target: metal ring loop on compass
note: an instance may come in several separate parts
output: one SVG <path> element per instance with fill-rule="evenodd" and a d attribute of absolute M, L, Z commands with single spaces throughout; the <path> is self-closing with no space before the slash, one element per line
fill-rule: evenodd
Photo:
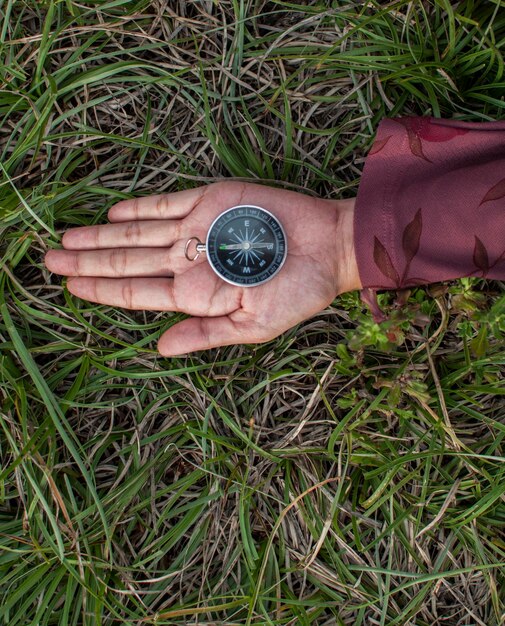
<path fill-rule="evenodd" d="M 188 261 L 194 261 L 198 259 L 202 252 L 204 252 L 206 248 L 205 244 L 202 243 L 198 237 L 192 237 L 186 242 L 184 252 L 185 256 Z M 194 240 L 196 243 L 196 253 L 192 258 L 189 254 L 189 247 Z"/>

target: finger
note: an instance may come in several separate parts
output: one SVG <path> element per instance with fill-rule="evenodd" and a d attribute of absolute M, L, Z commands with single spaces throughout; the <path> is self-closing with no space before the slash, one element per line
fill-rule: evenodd
<path fill-rule="evenodd" d="M 158 349 L 162 356 L 173 356 L 185 354 L 199 350 L 203 350 L 223 346 L 244 343 L 255 343 L 260 340 L 255 335 L 247 324 L 235 322 L 228 316 L 214 318 L 206 317 L 196 317 L 190 318 L 176 324 L 163 334 L 158 343 Z"/>
<path fill-rule="evenodd" d="M 74 295 L 88 301 L 135 310 L 180 311 L 176 304 L 173 294 L 173 280 L 166 278 L 130 278 L 118 279 L 83 277 L 72 277 L 67 280 L 67 289 Z"/>
<path fill-rule="evenodd" d="M 72 250 L 87 250 L 104 248 L 135 247 L 170 247 L 181 235 L 182 224 L 181 220 L 166 220 L 162 221 L 135 221 L 116 224 L 108 224 L 76 228 L 66 231 L 62 241 L 64 248 Z"/>
<path fill-rule="evenodd" d="M 135 248 L 129 249 L 119 248 L 110 250 L 75 251 L 63 250 L 52 250 L 47 253 L 45 259 L 46 266 L 49 270 L 58 274 L 70 276 L 133 277 L 138 276 L 173 276 L 172 262 L 170 253 L 173 248 L 166 249 L 148 248 Z"/>
<path fill-rule="evenodd" d="M 122 201 L 110 208 L 108 215 L 109 222 L 119 222 L 135 220 L 164 219 L 178 219 L 186 217 L 201 200 L 204 196 L 209 186 L 205 186 L 173 193 L 149 196 Z"/>

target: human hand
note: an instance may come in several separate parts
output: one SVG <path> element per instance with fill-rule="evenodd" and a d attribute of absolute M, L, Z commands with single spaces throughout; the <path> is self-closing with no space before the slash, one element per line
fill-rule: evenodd
<path fill-rule="evenodd" d="M 72 294 L 94 302 L 131 309 L 183 312 L 193 316 L 174 325 L 161 336 L 157 347 L 163 356 L 173 356 L 204 349 L 240 343 L 258 343 L 270 340 L 301 321 L 310 317 L 330 304 L 337 295 L 360 287 L 353 242 L 354 200 L 322 200 L 294 192 L 255 184 L 225 181 L 190 190 L 123 201 L 113 206 L 108 213 L 110 224 L 69 229 L 63 236 L 63 250 L 50 250 L 44 261 L 49 271 L 68 276 L 67 287 Z M 204 255 L 191 263 L 184 255 L 185 243 L 193 236 L 205 241 L 208 229 L 219 213 L 240 203 L 265 207 L 278 218 L 286 232 L 288 253 L 284 266 L 273 279 L 259 286 L 244 288 L 229 284 L 215 274 Z"/>

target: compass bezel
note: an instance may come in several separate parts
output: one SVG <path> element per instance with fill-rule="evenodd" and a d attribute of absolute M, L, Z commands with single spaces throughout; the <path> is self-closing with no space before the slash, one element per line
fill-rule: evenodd
<path fill-rule="evenodd" d="M 246 288 L 260 286 L 274 278 L 279 272 L 285 263 L 287 256 L 287 238 L 283 227 L 278 218 L 270 211 L 260 206 L 249 204 L 240 204 L 232 207 L 224 211 L 217 216 L 211 224 L 208 231 L 206 241 L 206 249 L 208 262 L 215 273 L 223 280 L 232 285 Z M 222 219 L 230 213 L 241 209 L 252 209 L 262 213 L 275 223 L 275 227 L 281 236 L 274 242 L 275 248 L 274 260 L 263 273 L 267 275 L 261 279 L 262 273 L 258 276 L 252 277 L 245 277 L 242 281 L 233 273 L 225 268 L 227 274 L 223 273 L 220 263 L 216 263 L 213 256 L 217 259 L 217 250 L 211 248 L 211 241 L 214 237 L 214 231 Z M 265 219 L 253 213 L 250 217 L 266 222 L 271 229 L 272 227 Z M 242 217 L 247 218 L 247 213 L 242 216 L 238 215 L 236 217 Z M 230 274 L 237 278 L 237 280 L 230 278 Z M 272 266 L 276 266 L 273 272 L 270 271 Z M 215 235 L 216 240 L 221 228 Z"/>

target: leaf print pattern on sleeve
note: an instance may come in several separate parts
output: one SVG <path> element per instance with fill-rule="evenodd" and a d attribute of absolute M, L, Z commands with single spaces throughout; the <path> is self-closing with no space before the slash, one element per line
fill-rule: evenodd
<path fill-rule="evenodd" d="M 397 271 L 386 248 L 376 236 L 374 238 L 374 262 L 384 276 L 392 280 L 396 287 L 403 287 L 409 284 L 421 284 L 427 282 L 424 279 L 416 277 L 409 277 L 411 263 L 419 251 L 420 240 L 423 227 L 422 216 L 422 210 L 420 207 L 413 218 L 405 227 L 402 236 L 402 247 L 405 258 L 405 267 L 401 277 Z"/>
<path fill-rule="evenodd" d="M 432 164 L 432 160 L 427 157 L 423 148 L 423 141 L 434 143 L 446 142 L 451 140 L 460 135 L 465 135 L 468 131 L 464 129 L 456 128 L 433 123 L 430 118 L 424 117 L 417 118 L 413 117 L 395 118 L 394 121 L 402 125 L 407 130 L 410 150 L 413 155 L 426 161 Z"/>
<path fill-rule="evenodd" d="M 475 245 L 474 243 L 473 260 L 473 264 L 477 269 L 470 273 L 469 275 L 473 275 L 478 271 L 482 272 L 482 277 L 486 278 L 490 270 L 494 269 L 499 264 L 505 262 L 505 248 L 502 252 L 495 260 L 492 264 L 490 263 L 488 250 L 480 238 L 474 235 Z"/>
<path fill-rule="evenodd" d="M 485 246 L 480 239 L 476 236 L 474 236 L 475 240 L 475 243 L 473 255 L 473 260 L 474 264 L 478 269 L 482 271 L 484 278 L 489 270 L 489 258 L 487 250 Z"/>
<path fill-rule="evenodd" d="M 501 180 L 488 191 L 480 203 L 479 207 L 486 202 L 500 199 L 505 197 L 505 178 Z"/>
<path fill-rule="evenodd" d="M 399 286 L 399 275 L 394 267 L 389 254 L 384 246 L 376 236 L 374 238 L 374 249 L 373 254 L 375 263 L 381 272 L 397 286 Z"/>
<path fill-rule="evenodd" d="M 407 262 L 410 263 L 417 253 L 419 248 L 420 238 L 422 230 L 422 211 L 419 207 L 413 219 L 405 228 L 403 233 L 402 242 L 403 251 L 404 251 Z"/>
<path fill-rule="evenodd" d="M 419 136 L 414 133 L 408 128 L 408 136 L 410 148 L 412 154 L 427 161 L 427 162 L 432 163 L 432 161 L 424 154 L 421 140 Z"/>
<path fill-rule="evenodd" d="M 391 137 L 391 135 L 383 139 L 377 140 L 374 143 L 368 154 L 369 154 L 369 156 L 376 154 L 382 150 L 387 144 Z"/>
<path fill-rule="evenodd" d="M 422 210 L 419 208 L 411 222 L 404 229 L 402 240 L 402 246 L 406 260 L 406 266 L 401 281 L 402 285 L 404 283 L 409 272 L 411 263 L 418 251 L 422 229 Z"/>

